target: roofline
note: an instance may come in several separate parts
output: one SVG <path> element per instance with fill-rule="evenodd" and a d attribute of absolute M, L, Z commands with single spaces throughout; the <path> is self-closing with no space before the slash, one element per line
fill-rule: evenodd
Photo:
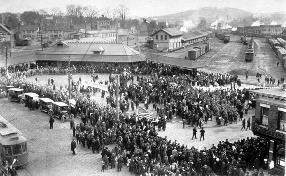
<path fill-rule="evenodd" d="M 10 36 L 12 33 L 7 27 L 0 23 L 0 27 L 2 27 L 5 31 L 9 33 Z"/>
<path fill-rule="evenodd" d="M 161 31 L 162 31 L 168 34 L 169 36 L 174 37 L 179 36 L 183 36 L 183 34 L 176 35 L 172 35 L 163 29 L 160 29 L 156 31 L 152 34 L 150 35 L 152 36 L 156 34 Z"/>

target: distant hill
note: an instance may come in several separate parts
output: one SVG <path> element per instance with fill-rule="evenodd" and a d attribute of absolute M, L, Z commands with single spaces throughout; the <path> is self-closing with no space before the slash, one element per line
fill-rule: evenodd
<path fill-rule="evenodd" d="M 188 20 L 197 21 L 202 17 L 206 19 L 208 23 L 211 23 L 219 19 L 220 19 L 227 22 L 227 21 L 231 21 L 234 19 L 241 19 L 247 17 L 252 16 L 252 13 L 242 10 L 234 8 L 225 7 L 225 8 L 206 7 L 195 10 L 190 10 L 173 14 L 166 15 L 154 17 L 157 18 L 159 22 L 160 21 L 166 21 L 166 20 L 171 22 Z"/>

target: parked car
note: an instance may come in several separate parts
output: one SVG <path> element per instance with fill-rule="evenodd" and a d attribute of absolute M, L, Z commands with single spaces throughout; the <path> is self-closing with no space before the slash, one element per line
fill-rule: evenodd
<path fill-rule="evenodd" d="M 39 107 L 40 111 L 45 112 L 49 114 L 50 113 L 52 108 L 52 104 L 54 101 L 49 98 L 39 98 Z"/>
<path fill-rule="evenodd" d="M 8 90 L 8 100 L 12 102 L 12 101 L 19 102 L 20 102 L 20 98 L 19 95 L 21 95 L 23 93 L 23 89 L 17 88 L 11 88 L 9 89 Z"/>
<path fill-rule="evenodd" d="M 67 119 L 68 115 L 68 107 L 70 107 L 66 104 L 62 102 L 52 102 L 52 108 L 49 114 L 50 114 L 51 117 L 59 119 L 63 122 Z"/>

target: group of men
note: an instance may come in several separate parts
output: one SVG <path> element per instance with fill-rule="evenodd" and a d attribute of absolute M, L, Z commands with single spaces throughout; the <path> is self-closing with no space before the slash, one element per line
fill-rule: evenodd
<path fill-rule="evenodd" d="M 83 119 L 81 124 L 72 126 L 74 139 L 71 143 L 72 154 L 76 154 L 77 143 L 85 147 L 89 148 L 95 153 L 101 151 L 103 162 L 102 170 L 115 167 L 116 163 L 120 172 L 122 165 L 128 166 L 130 172 L 140 175 L 144 174 L 163 175 L 167 174 L 198 175 L 198 174 L 207 175 L 214 173 L 224 175 L 237 175 L 245 172 L 247 167 L 258 169 L 265 166 L 264 160 L 267 156 L 267 152 L 269 148 L 266 141 L 260 138 L 253 138 L 241 140 L 231 143 L 227 141 L 222 142 L 208 150 L 198 150 L 193 147 L 189 150 L 186 146 L 173 141 L 173 142 L 159 136 L 155 129 L 155 125 L 152 120 L 144 117 L 139 119 L 134 115 L 129 115 L 123 112 L 120 113 L 119 119 L 117 118 L 116 109 L 109 106 L 102 107 L 95 103 L 87 99 L 77 99 L 77 97 L 72 98 L 76 98 L 75 117 Z M 224 85 L 236 80 L 238 78 L 228 75 L 186 71 L 162 65 L 148 63 L 145 67 L 141 68 L 137 66 L 133 69 L 127 68 L 132 73 L 151 73 L 149 78 L 140 77 L 137 84 L 128 84 L 122 83 L 119 90 L 122 95 L 122 99 L 135 102 L 153 103 L 157 107 L 163 106 L 164 110 L 160 110 L 159 115 L 171 116 L 178 115 L 196 126 L 199 126 L 199 119 L 206 119 L 206 121 L 213 116 L 221 116 L 228 121 L 235 121 L 242 108 L 244 103 L 251 98 L 246 90 L 239 91 L 235 90 L 225 90 L 205 91 L 193 86 Z M 56 101 L 59 99 L 67 100 L 67 95 L 58 93 L 55 96 L 53 91 L 46 91 L 41 87 L 29 84 L 25 86 L 25 91 L 37 92 L 41 95 L 45 95 Z M 205 130 L 201 127 L 200 134 L 200 139 L 204 140 Z M 105 146 L 111 144 L 116 144 L 116 148 L 110 150 Z M 116 72 L 120 69 L 111 67 L 109 68 Z M 193 135 L 196 139 L 196 128 Z M 85 68 L 81 66 L 74 66 L 77 68 Z M 22 82 L 15 83 L 13 84 L 21 84 Z M 95 68 L 91 66 L 91 70 Z"/>

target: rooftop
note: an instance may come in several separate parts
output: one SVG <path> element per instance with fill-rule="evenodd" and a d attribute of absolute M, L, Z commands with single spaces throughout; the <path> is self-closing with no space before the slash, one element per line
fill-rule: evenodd
<path fill-rule="evenodd" d="M 124 44 L 120 43 L 100 43 L 84 42 L 68 41 L 64 41 L 65 45 L 61 44 L 62 45 L 57 45 L 57 43 L 48 48 L 45 48 L 44 51 L 36 51 L 37 60 L 58 60 L 58 61 L 69 58 L 73 61 L 80 61 L 103 62 L 132 62 L 145 61 L 144 56 L 137 51 L 130 47 Z M 63 41 L 58 41 L 59 44 Z"/>
<path fill-rule="evenodd" d="M 7 33 L 7 34 L 11 35 L 12 34 L 10 30 L 4 25 L 0 23 L 0 29 L 3 28 L 1 29 Z"/>
<path fill-rule="evenodd" d="M 281 89 L 283 88 L 272 88 L 270 89 L 266 89 L 252 90 L 253 94 L 254 93 L 268 97 L 278 98 L 282 99 L 286 99 L 286 91 L 284 90 Z"/>
<path fill-rule="evenodd" d="M 184 33 L 183 36 L 183 40 L 188 40 L 204 36 L 207 36 L 208 34 L 209 33 L 198 31 L 190 31 L 192 32 Z"/>
<path fill-rule="evenodd" d="M 152 36 L 161 31 L 163 31 L 169 35 L 173 37 L 177 36 L 181 36 L 184 34 L 182 32 L 175 28 L 162 28 L 164 29 L 160 29 L 156 31 L 152 34 L 150 35 Z"/>

